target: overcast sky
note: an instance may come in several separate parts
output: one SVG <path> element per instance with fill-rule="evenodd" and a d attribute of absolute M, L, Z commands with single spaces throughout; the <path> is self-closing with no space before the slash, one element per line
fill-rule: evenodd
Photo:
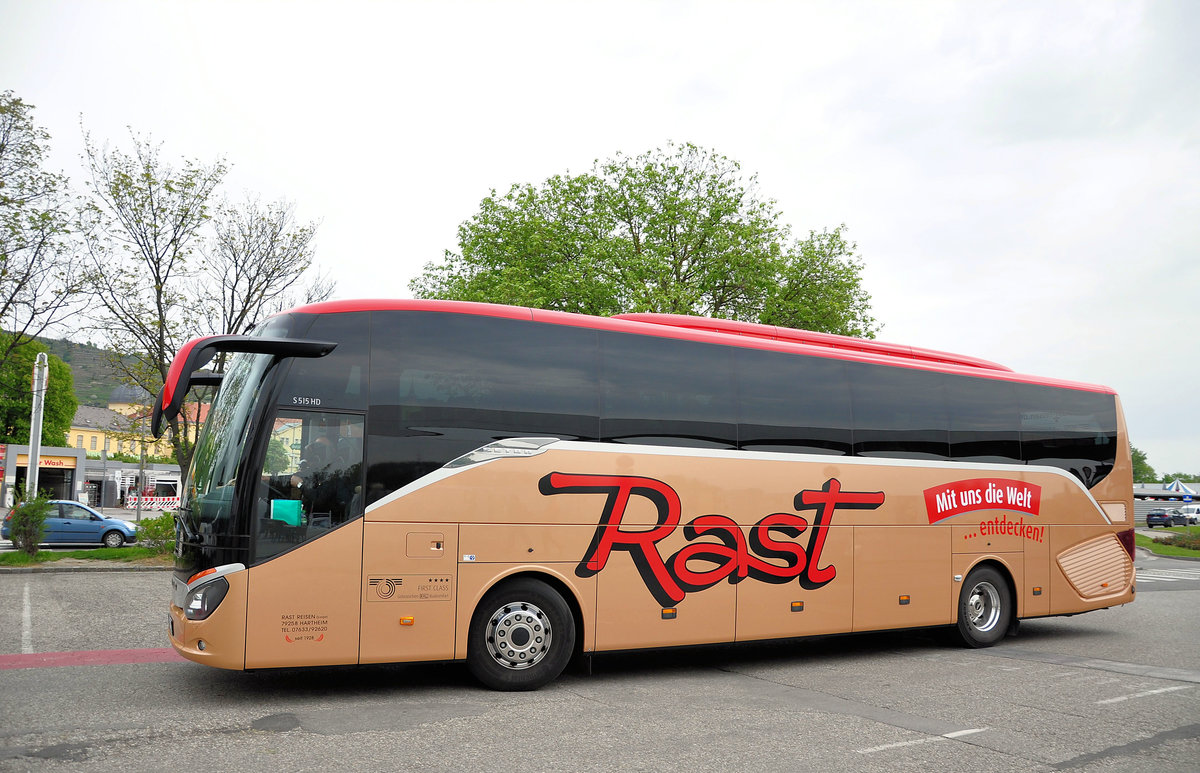
<path fill-rule="evenodd" d="M 1200 295 L 1200 2 L 781 2 L 777 3 L 157 2 L 139 3 L 0 0 L 0 86 L 36 106 L 35 121 L 52 133 L 52 165 L 80 184 L 81 122 L 97 141 L 128 142 L 127 125 L 162 142 L 165 158 L 226 159 L 232 166 L 226 191 L 294 201 L 300 218 L 319 221 L 318 263 L 338 275 L 338 297 L 409 297 L 408 281 L 455 243 L 456 230 L 491 190 L 589 168 L 595 159 L 650 150 L 670 141 L 693 142 L 738 160 L 799 234 L 846 224 L 866 264 L 864 278 L 884 340 L 971 354 L 1030 373 L 1109 385 L 1121 393 L 1132 439 L 1159 472 L 1200 471 L 1200 351 L 1196 335 Z"/>

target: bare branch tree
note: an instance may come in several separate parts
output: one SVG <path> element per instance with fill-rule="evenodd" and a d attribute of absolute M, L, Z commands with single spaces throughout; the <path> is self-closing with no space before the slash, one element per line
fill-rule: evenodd
<path fill-rule="evenodd" d="M 45 171 L 42 167 L 50 135 L 32 122 L 33 107 L 8 91 L 0 92 L 0 328 L 9 333 L 0 340 L 0 368 L 13 351 L 78 310 L 82 287 L 76 261 L 69 259 L 73 249 L 71 205 L 64 176 Z"/>
<path fill-rule="evenodd" d="M 189 261 L 203 225 L 209 220 L 209 200 L 228 169 L 222 160 L 206 165 L 187 159 L 179 170 L 159 158 L 160 146 L 131 132 L 132 156 L 116 149 L 98 148 L 85 131 L 85 157 L 91 177 L 89 187 L 93 197 L 83 210 L 90 283 L 99 304 L 96 328 L 116 353 L 111 363 L 126 383 L 154 396 L 161 390 L 176 351 L 200 329 L 193 302 L 187 293 L 195 268 Z M 171 421 L 171 440 L 177 461 L 185 469 L 190 459 L 193 418 L 185 411 Z"/>
<path fill-rule="evenodd" d="M 302 279 L 312 263 L 315 224 L 296 224 L 293 204 L 281 201 L 263 205 L 256 199 L 249 199 L 239 207 L 223 204 L 214 219 L 213 235 L 202 248 L 203 257 L 201 275 L 203 285 L 196 297 L 205 299 L 202 306 L 208 333 L 214 334 L 245 334 L 266 316 L 293 305 L 298 291 L 305 296 L 311 294 L 313 285 L 302 285 Z M 319 275 L 316 280 L 318 284 L 324 279 Z M 330 286 L 324 297 L 333 292 Z"/>

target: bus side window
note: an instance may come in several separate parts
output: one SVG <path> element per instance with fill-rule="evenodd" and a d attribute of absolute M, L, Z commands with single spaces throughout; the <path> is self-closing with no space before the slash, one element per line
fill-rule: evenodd
<path fill-rule="evenodd" d="M 362 481 L 363 417 L 359 415 L 289 410 L 283 409 L 276 417 L 264 464 L 258 497 L 255 560 L 263 560 L 362 515 L 364 507 Z"/>

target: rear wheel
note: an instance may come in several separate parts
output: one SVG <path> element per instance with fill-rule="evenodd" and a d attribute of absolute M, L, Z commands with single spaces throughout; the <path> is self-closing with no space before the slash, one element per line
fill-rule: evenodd
<path fill-rule="evenodd" d="M 993 645 L 1005 636 L 1013 619 L 1013 606 L 1009 588 L 1000 572 L 991 567 L 981 567 L 971 572 L 961 590 L 958 608 L 957 630 L 962 640 L 967 646 L 979 648 Z"/>
<path fill-rule="evenodd" d="M 113 548 L 124 546 L 125 538 L 121 532 L 114 530 L 105 533 L 102 539 L 103 544 L 108 547 Z"/>
<path fill-rule="evenodd" d="M 531 690 L 539 688 L 557 677 L 567 665 L 574 647 L 575 635 L 574 620 L 567 604 L 558 593 L 544 582 L 530 578 L 522 578 L 503 584 L 487 594 L 476 609 L 470 626 L 467 653 L 468 666 L 474 676 L 486 686 L 499 690 Z"/>

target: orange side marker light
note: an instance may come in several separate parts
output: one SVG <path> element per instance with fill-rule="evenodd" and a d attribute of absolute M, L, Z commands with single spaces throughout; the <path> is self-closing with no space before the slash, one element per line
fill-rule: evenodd
<path fill-rule="evenodd" d="M 190 585 L 199 579 L 203 577 L 216 572 L 216 568 L 210 568 L 196 574 L 189 578 L 188 585 Z"/>

